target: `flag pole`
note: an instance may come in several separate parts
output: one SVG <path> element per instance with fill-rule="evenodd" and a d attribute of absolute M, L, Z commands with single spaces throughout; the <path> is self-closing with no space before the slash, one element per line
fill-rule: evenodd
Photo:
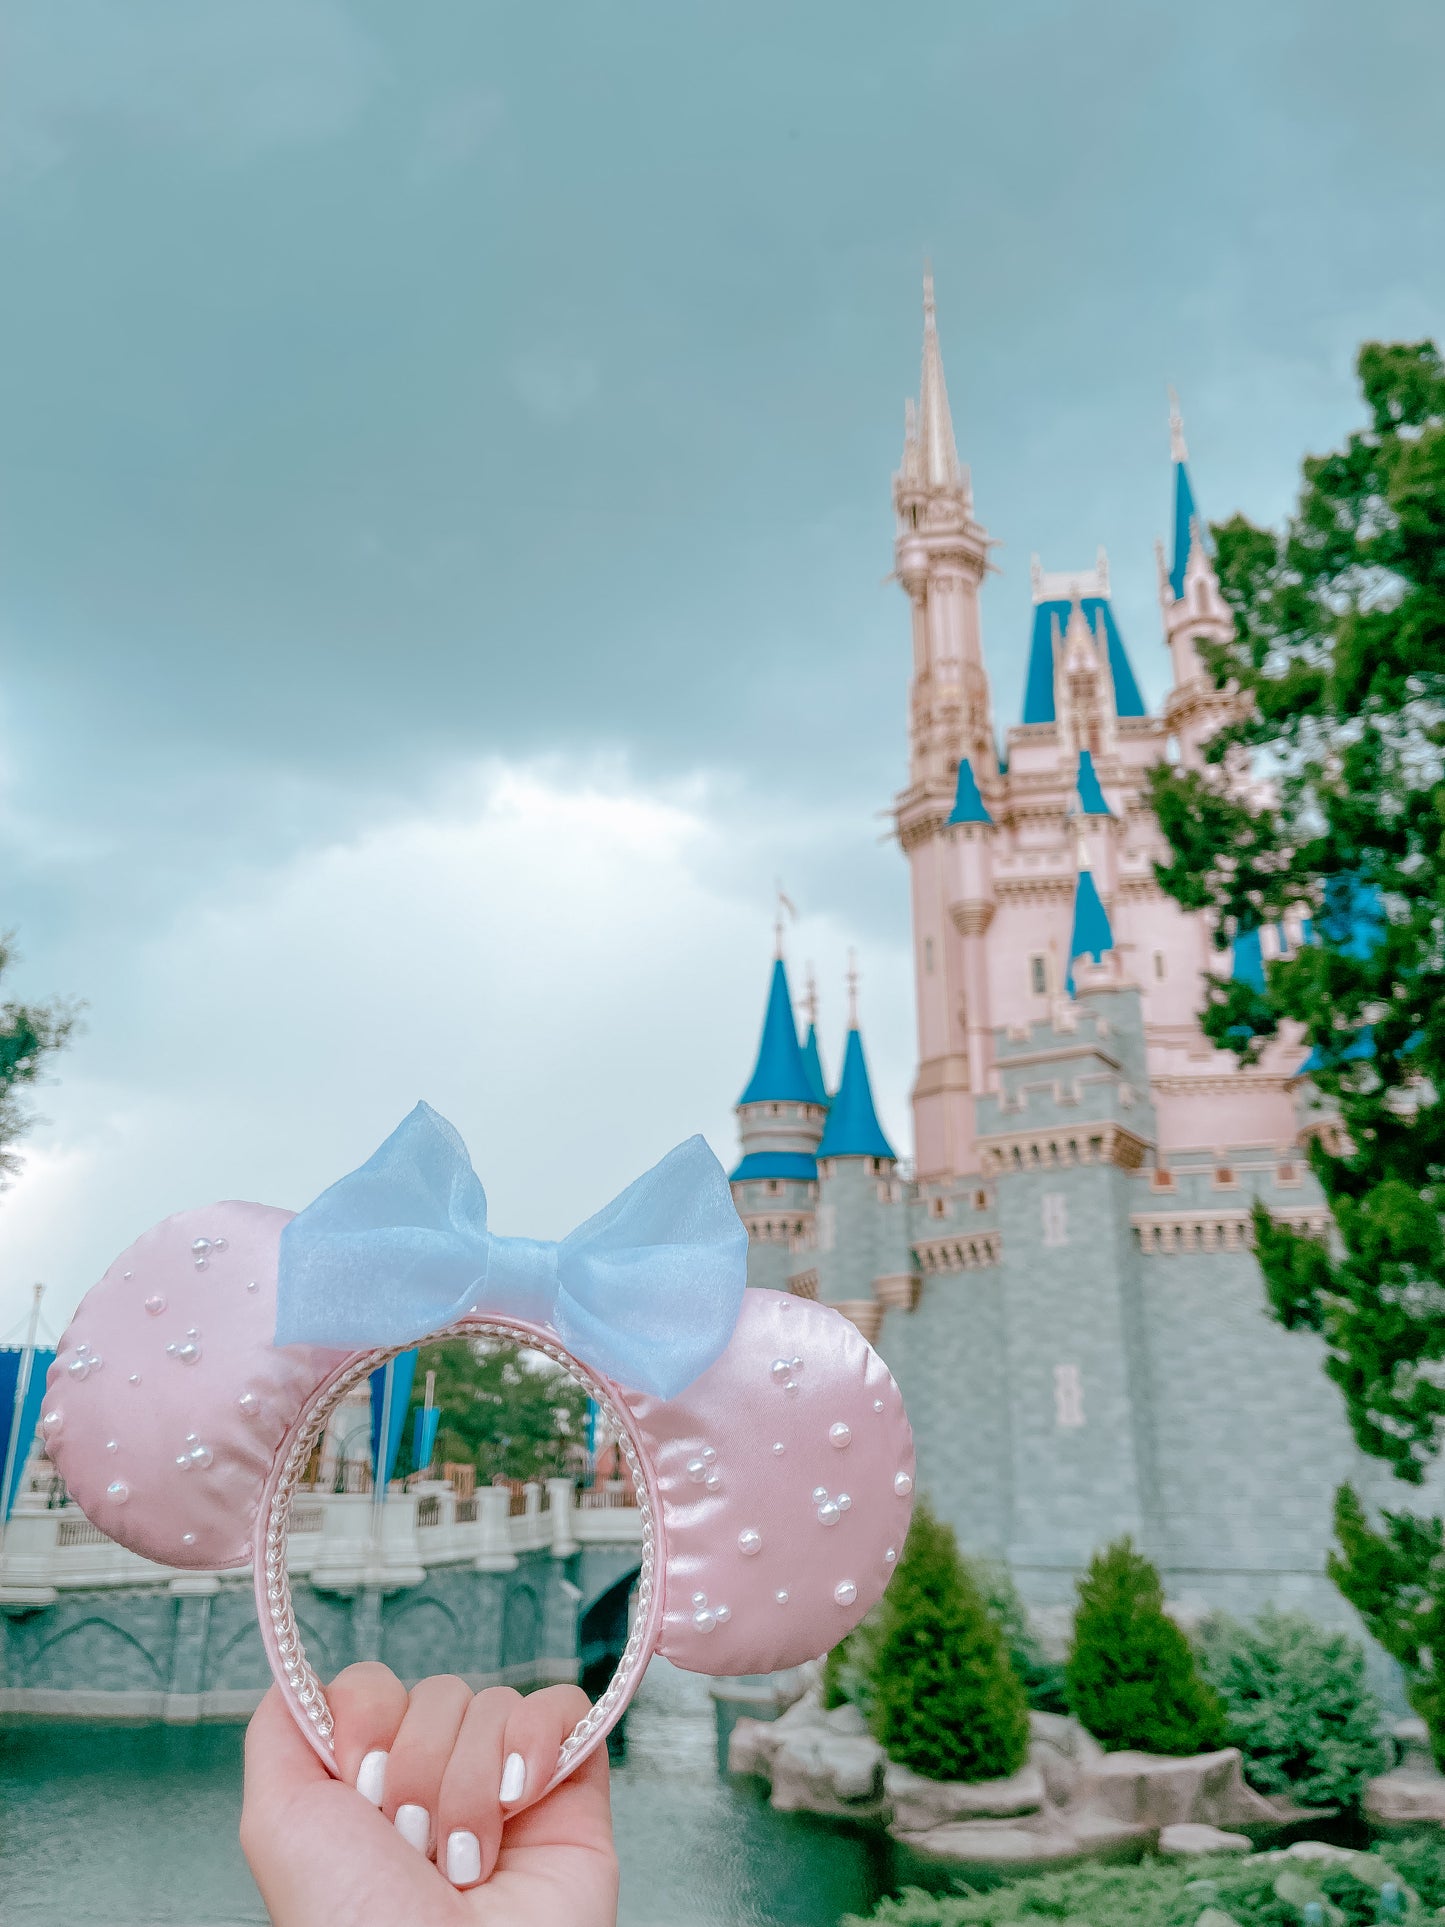
<path fill-rule="evenodd" d="M 3 1544 L 10 1511 L 10 1488 L 20 1444 L 20 1430 L 31 1378 L 40 1317 L 40 1309 L 45 1287 L 37 1282 L 33 1287 L 33 1299 L 17 1383 L 2 1477 L 0 1477 L 0 1556 L 3 1556 Z"/>

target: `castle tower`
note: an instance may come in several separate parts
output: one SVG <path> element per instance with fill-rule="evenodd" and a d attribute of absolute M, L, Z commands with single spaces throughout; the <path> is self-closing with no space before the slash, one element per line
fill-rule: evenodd
<path fill-rule="evenodd" d="M 809 1020 L 808 1028 L 803 1047 L 803 1057 L 810 1084 L 817 1102 L 826 1107 L 829 1102 L 826 1079 L 822 1064 L 817 1029 L 818 1002 L 816 982 L 810 965 L 804 1004 Z"/>
<path fill-rule="evenodd" d="M 1202 745 L 1211 733 L 1238 713 L 1237 698 L 1214 687 L 1197 650 L 1199 642 L 1225 642 L 1233 635 L 1233 618 L 1221 592 L 1204 524 L 1197 510 L 1187 464 L 1187 451 L 1177 399 L 1171 390 L 1170 436 L 1173 471 L 1173 559 L 1167 562 L 1162 544 L 1156 543 L 1160 603 L 1165 635 L 1172 659 L 1173 685 L 1164 707 L 1164 723 L 1177 743 L 1181 762 L 1188 768 L 1202 766 Z"/>
<path fill-rule="evenodd" d="M 920 1067 L 912 1094 L 919 1173 L 948 1173 L 965 1167 L 971 1145 L 974 1090 L 967 1046 L 968 1026 L 988 1021 L 969 1009 L 963 944 L 949 912 L 946 827 L 964 758 L 985 794 L 997 784 L 997 760 L 988 684 L 982 657 L 977 593 L 988 565 L 989 538 L 974 516 L 971 483 L 958 459 L 937 331 L 932 275 L 924 280 L 924 328 L 919 400 L 908 405 L 902 462 L 894 483 L 896 577 L 909 597 L 912 627 L 909 784 L 894 803 L 899 840 L 911 866 Z"/>
<path fill-rule="evenodd" d="M 785 1290 L 793 1243 L 812 1235 L 817 1193 L 816 1149 L 828 1113 L 812 1082 L 798 1039 L 784 960 L 779 953 L 774 960 L 758 1053 L 753 1073 L 736 1107 L 742 1156 L 730 1179 L 735 1206 L 749 1233 L 748 1284 Z"/>
<path fill-rule="evenodd" d="M 817 1151 L 819 1179 L 816 1243 L 803 1273 L 794 1273 L 792 1288 L 835 1305 L 871 1339 L 876 1336 L 887 1304 L 896 1303 L 911 1307 L 914 1288 L 905 1193 L 895 1176 L 896 1155 L 877 1117 L 857 1015 L 856 972 L 850 971 L 850 1012 L 840 1080 Z"/>

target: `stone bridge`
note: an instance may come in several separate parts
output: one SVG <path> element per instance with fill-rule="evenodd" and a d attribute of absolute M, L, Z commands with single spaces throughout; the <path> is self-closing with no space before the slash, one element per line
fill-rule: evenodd
<path fill-rule="evenodd" d="M 460 1673 L 473 1686 L 573 1681 L 611 1668 L 626 1641 L 632 1590 L 641 1557 L 641 1515 L 614 1487 L 577 1492 L 569 1479 L 523 1489 L 483 1488 L 466 1500 L 438 1481 L 392 1494 L 378 1516 L 366 1494 L 300 1493 L 293 1508 L 290 1564 L 295 1607 L 309 1657 L 323 1680 L 358 1658 L 380 1658 L 409 1683 L 436 1671 Z M 48 1508 L 43 1494 L 31 1491 L 17 1500 L 0 1555 L 0 1714 L 157 1719 L 179 1722 L 245 1716 L 271 1681 L 255 1617 L 250 1570 L 211 1576 L 157 1566 L 112 1543 L 69 1504 Z"/>

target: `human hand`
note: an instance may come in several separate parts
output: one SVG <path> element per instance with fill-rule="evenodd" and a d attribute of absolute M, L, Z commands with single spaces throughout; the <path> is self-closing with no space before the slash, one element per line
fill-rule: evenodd
<path fill-rule="evenodd" d="M 367 1661 L 344 1670 L 329 1689 L 340 1779 L 331 1778 L 297 1728 L 276 1686 L 268 1692 L 248 1727 L 241 1844 L 275 1927 L 466 1927 L 615 1927 L 618 1885 L 604 1747 L 543 1799 L 563 1740 L 590 1705 L 580 1688 L 559 1685 L 523 1696 L 506 1687 L 473 1694 L 459 1678 L 438 1675 L 409 1692 L 385 1666 Z"/>

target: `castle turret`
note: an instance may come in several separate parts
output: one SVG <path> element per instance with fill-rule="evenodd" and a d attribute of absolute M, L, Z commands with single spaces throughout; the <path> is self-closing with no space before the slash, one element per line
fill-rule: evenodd
<path fill-rule="evenodd" d="M 784 960 L 779 954 L 774 961 L 756 1065 L 736 1108 L 743 1157 L 731 1175 L 734 1202 L 750 1234 L 748 1283 L 785 1290 L 790 1248 L 811 1232 L 817 1192 L 816 1149 L 828 1112 L 816 1093 L 798 1038 Z"/>
<path fill-rule="evenodd" d="M 1156 544 L 1161 612 L 1172 664 L 1173 685 L 1164 709 L 1164 722 L 1178 744 L 1181 762 L 1187 767 L 1200 767 L 1202 743 L 1219 727 L 1238 713 L 1238 700 L 1230 692 L 1217 690 L 1206 672 L 1197 646 L 1202 642 L 1226 642 L 1233 633 L 1233 618 L 1221 592 L 1204 523 L 1198 512 L 1188 468 L 1186 446 L 1177 398 L 1171 390 L 1170 434 L 1173 475 L 1172 559 L 1166 560 L 1163 544 Z"/>
<path fill-rule="evenodd" d="M 831 1303 L 851 1318 L 870 1339 L 875 1336 L 887 1304 L 911 1305 L 915 1289 L 904 1190 L 895 1178 L 896 1154 L 878 1119 L 856 1010 L 856 972 L 850 972 L 850 1024 L 844 1048 L 841 1077 L 818 1150 L 819 1194 L 815 1248 L 797 1261 L 791 1288 Z"/>
<path fill-rule="evenodd" d="M 1144 717 L 1145 706 L 1112 606 L 1107 552 L 1099 548 L 1094 569 L 1069 572 L 1045 571 L 1035 555 L 1031 567 L 1034 613 L 1023 713 L 1024 725 L 1057 723 L 1065 752 L 1087 748 L 1097 754 L 1111 747 L 1117 719 Z"/>
<path fill-rule="evenodd" d="M 989 537 L 975 518 L 970 477 L 958 458 L 943 369 L 931 274 L 925 274 L 923 351 L 918 404 L 907 406 L 904 457 L 894 483 L 896 576 L 909 597 L 912 626 L 912 676 L 910 698 L 910 781 L 895 803 L 898 838 L 910 862 L 916 952 L 919 1067 L 913 1095 L 916 1152 L 921 1171 L 942 1173 L 964 1168 L 971 1154 L 974 1087 L 969 1058 L 966 971 L 960 939 L 950 914 L 946 832 L 962 759 L 986 794 L 998 781 L 989 690 L 982 657 L 977 593 L 988 565 Z"/>
<path fill-rule="evenodd" d="M 805 1067 L 815 1100 L 826 1108 L 829 1102 L 826 1078 L 822 1065 L 817 1030 L 818 1005 L 816 983 L 810 965 L 804 1004 L 809 1020 L 807 1034 L 802 1048 Z"/>

